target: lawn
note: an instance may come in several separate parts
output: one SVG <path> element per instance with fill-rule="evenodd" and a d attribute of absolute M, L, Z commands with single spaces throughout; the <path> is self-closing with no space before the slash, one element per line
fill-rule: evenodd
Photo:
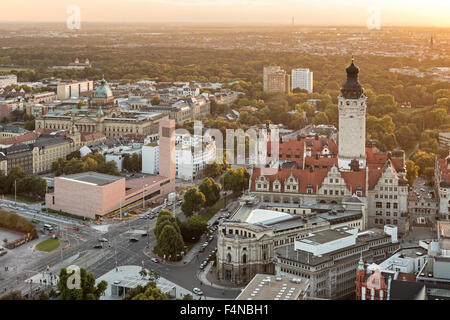
<path fill-rule="evenodd" d="M 39 200 L 27 197 L 17 195 L 17 202 L 22 202 L 30 204 L 35 204 L 41 202 Z M 14 200 L 15 199 L 14 194 L 5 194 L 4 197 L 10 200 Z"/>
<path fill-rule="evenodd" d="M 0 72 L 10 72 L 14 70 L 17 71 L 25 71 L 29 70 L 31 71 L 34 70 L 29 68 L 23 67 L 6 66 L 4 66 L 6 67 L 0 66 Z"/>
<path fill-rule="evenodd" d="M 54 250 L 60 246 L 60 241 L 59 239 L 55 239 L 51 238 L 39 243 L 36 247 L 36 249 L 40 251 L 50 252 Z"/>
<path fill-rule="evenodd" d="M 206 221 L 208 221 L 221 209 L 225 206 L 225 198 L 222 198 L 216 202 L 212 207 L 208 208 L 206 208 L 199 213 Z M 230 200 L 232 195 L 231 194 L 226 196 L 228 202 Z"/>

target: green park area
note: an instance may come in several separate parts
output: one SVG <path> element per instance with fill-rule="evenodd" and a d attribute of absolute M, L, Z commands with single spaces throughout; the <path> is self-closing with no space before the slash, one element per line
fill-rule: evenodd
<path fill-rule="evenodd" d="M 50 252 L 56 249 L 60 246 L 60 241 L 59 239 L 55 239 L 52 238 L 48 239 L 39 243 L 36 247 L 37 250 L 41 251 Z"/>

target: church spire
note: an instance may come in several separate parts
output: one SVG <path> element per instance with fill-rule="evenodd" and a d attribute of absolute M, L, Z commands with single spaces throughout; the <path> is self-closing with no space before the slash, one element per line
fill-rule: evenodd
<path fill-rule="evenodd" d="M 364 262 L 362 258 L 362 254 L 361 254 L 358 266 L 357 270 L 358 269 L 359 270 L 364 270 Z"/>

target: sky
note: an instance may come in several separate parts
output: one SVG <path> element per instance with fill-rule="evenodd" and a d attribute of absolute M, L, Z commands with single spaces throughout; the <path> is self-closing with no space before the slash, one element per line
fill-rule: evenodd
<path fill-rule="evenodd" d="M 290 24 L 293 16 L 297 25 L 356 25 L 363 26 L 378 21 L 381 26 L 417 26 L 450 27 L 450 0 L 38 0 L 2 0 L 0 15 L 0 21 L 15 22 L 36 22 L 52 21 L 65 22 L 75 12 L 67 9 L 74 5 L 79 9 L 80 22 L 148 22 L 152 23 L 171 22 L 253 24 Z"/>

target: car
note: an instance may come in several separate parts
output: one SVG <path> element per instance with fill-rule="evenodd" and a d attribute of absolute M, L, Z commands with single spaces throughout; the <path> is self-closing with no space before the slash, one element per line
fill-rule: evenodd
<path fill-rule="evenodd" d="M 100 249 L 104 247 L 100 244 L 97 244 L 93 246 L 93 248 L 98 249 Z"/>
<path fill-rule="evenodd" d="M 109 241 L 105 238 L 101 238 L 100 237 L 99 242 L 107 242 Z"/>
<path fill-rule="evenodd" d="M 194 288 L 193 290 L 193 294 L 194 293 L 198 295 L 203 295 L 203 294 L 202 290 L 198 288 Z"/>
<path fill-rule="evenodd" d="M 199 270 L 204 270 L 205 266 L 204 264 L 201 264 L 199 268 L 201 269 Z"/>
<path fill-rule="evenodd" d="M 147 237 L 148 235 L 148 233 L 146 232 L 140 235 L 143 237 Z"/>
<path fill-rule="evenodd" d="M 203 261 L 203 264 L 206 266 L 207 265 L 209 261 L 206 259 Z"/>
<path fill-rule="evenodd" d="M 203 247 L 199 249 L 199 253 L 202 253 L 204 251 L 204 247 Z"/>
<path fill-rule="evenodd" d="M 151 261 L 154 263 L 159 263 L 159 261 L 155 258 L 151 258 Z"/>
<path fill-rule="evenodd" d="M 209 245 L 209 242 L 207 241 L 205 242 L 204 242 L 203 246 L 205 246 L 205 247 Z"/>
<path fill-rule="evenodd" d="M 139 240 L 138 239 L 133 237 L 134 238 L 130 238 L 129 241 L 132 242 L 138 242 Z"/>
<path fill-rule="evenodd" d="M 424 188 L 420 188 L 420 191 L 425 192 L 425 189 Z"/>

